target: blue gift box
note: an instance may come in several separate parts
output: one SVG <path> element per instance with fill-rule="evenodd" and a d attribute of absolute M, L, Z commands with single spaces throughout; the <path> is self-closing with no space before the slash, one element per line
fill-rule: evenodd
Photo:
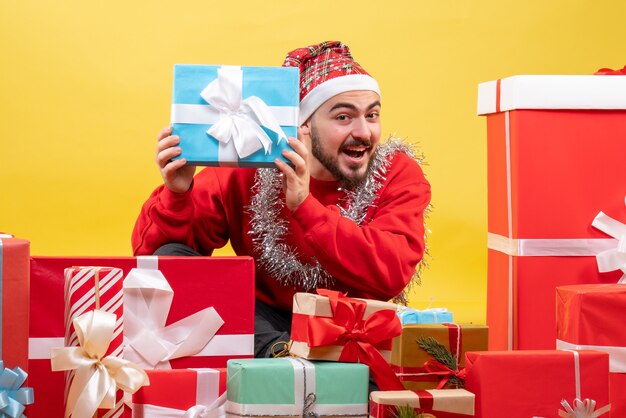
<path fill-rule="evenodd" d="M 287 136 L 296 137 L 299 105 L 299 72 L 297 68 L 271 67 L 196 65 L 179 65 L 174 66 L 174 76 L 171 121 L 174 134 L 180 136 L 182 152 L 179 158 L 186 158 L 189 164 L 203 165 L 253 167 L 274 167 L 273 159 L 278 158 L 287 161 L 281 154 L 283 149 L 290 149 L 286 140 Z"/>
<path fill-rule="evenodd" d="M 431 308 L 423 310 L 418 310 L 410 308 L 405 308 L 397 311 L 397 312 L 402 324 L 437 324 L 453 322 L 453 317 L 451 312 L 449 312 L 444 308 Z"/>

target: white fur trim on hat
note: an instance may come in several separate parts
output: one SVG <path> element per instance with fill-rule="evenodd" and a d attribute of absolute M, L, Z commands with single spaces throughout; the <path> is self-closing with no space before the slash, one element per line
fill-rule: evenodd
<path fill-rule="evenodd" d="M 378 84 L 375 79 L 368 75 L 364 74 L 352 74 L 333 78 L 319 85 L 311 90 L 300 103 L 299 124 L 303 123 L 325 102 L 329 99 L 338 94 L 350 91 L 367 90 L 376 92 L 380 97 L 380 90 Z"/>

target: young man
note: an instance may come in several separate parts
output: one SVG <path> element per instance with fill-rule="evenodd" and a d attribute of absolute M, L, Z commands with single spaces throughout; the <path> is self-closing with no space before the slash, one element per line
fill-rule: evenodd
<path fill-rule="evenodd" d="M 377 82 L 354 61 L 347 46 L 339 42 L 325 42 L 290 52 L 283 65 L 300 67 L 300 123 L 298 139 L 288 138 L 293 151 L 284 151 L 283 155 L 293 163 L 293 168 L 276 159 L 278 169 L 206 168 L 194 176 L 196 167 L 187 165 L 185 159 L 171 160 L 180 153 L 179 140 L 168 127 L 159 133 L 156 160 L 165 184 L 155 190 L 144 205 L 133 232 L 132 241 L 135 254 L 209 255 L 229 241 L 237 255 L 254 256 L 257 265 L 256 282 L 255 356 L 269 356 L 273 342 L 289 339 L 293 293 L 300 291 L 314 291 L 317 287 L 336 289 L 355 297 L 388 300 L 400 294 L 410 280 L 424 252 L 423 212 L 430 200 L 430 187 L 416 161 L 408 155 L 406 147 L 394 140 L 381 145 L 381 97 Z"/>

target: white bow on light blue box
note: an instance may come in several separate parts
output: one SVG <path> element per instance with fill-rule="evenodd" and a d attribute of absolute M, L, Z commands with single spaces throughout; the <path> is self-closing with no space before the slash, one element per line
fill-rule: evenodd
<path fill-rule="evenodd" d="M 296 137 L 299 105 L 299 72 L 297 68 L 273 67 L 253 67 L 198 65 L 175 65 L 171 121 L 174 135 L 181 137 L 182 158 L 186 158 L 189 164 L 202 165 L 252 167 L 274 167 L 273 159 L 278 158 L 287 161 L 281 154 L 283 149 L 290 149 L 286 142 L 287 136 Z"/>

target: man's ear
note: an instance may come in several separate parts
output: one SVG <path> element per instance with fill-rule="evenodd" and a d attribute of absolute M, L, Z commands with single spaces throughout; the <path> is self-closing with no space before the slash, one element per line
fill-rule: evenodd
<path fill-rule="evenodd" d="M 302 135 L 310 136 L 310 120 L 307 120 L 306 122 L 301 125 L 300 126 L 298 129 L 298 136 L 300 137 Z"/>

